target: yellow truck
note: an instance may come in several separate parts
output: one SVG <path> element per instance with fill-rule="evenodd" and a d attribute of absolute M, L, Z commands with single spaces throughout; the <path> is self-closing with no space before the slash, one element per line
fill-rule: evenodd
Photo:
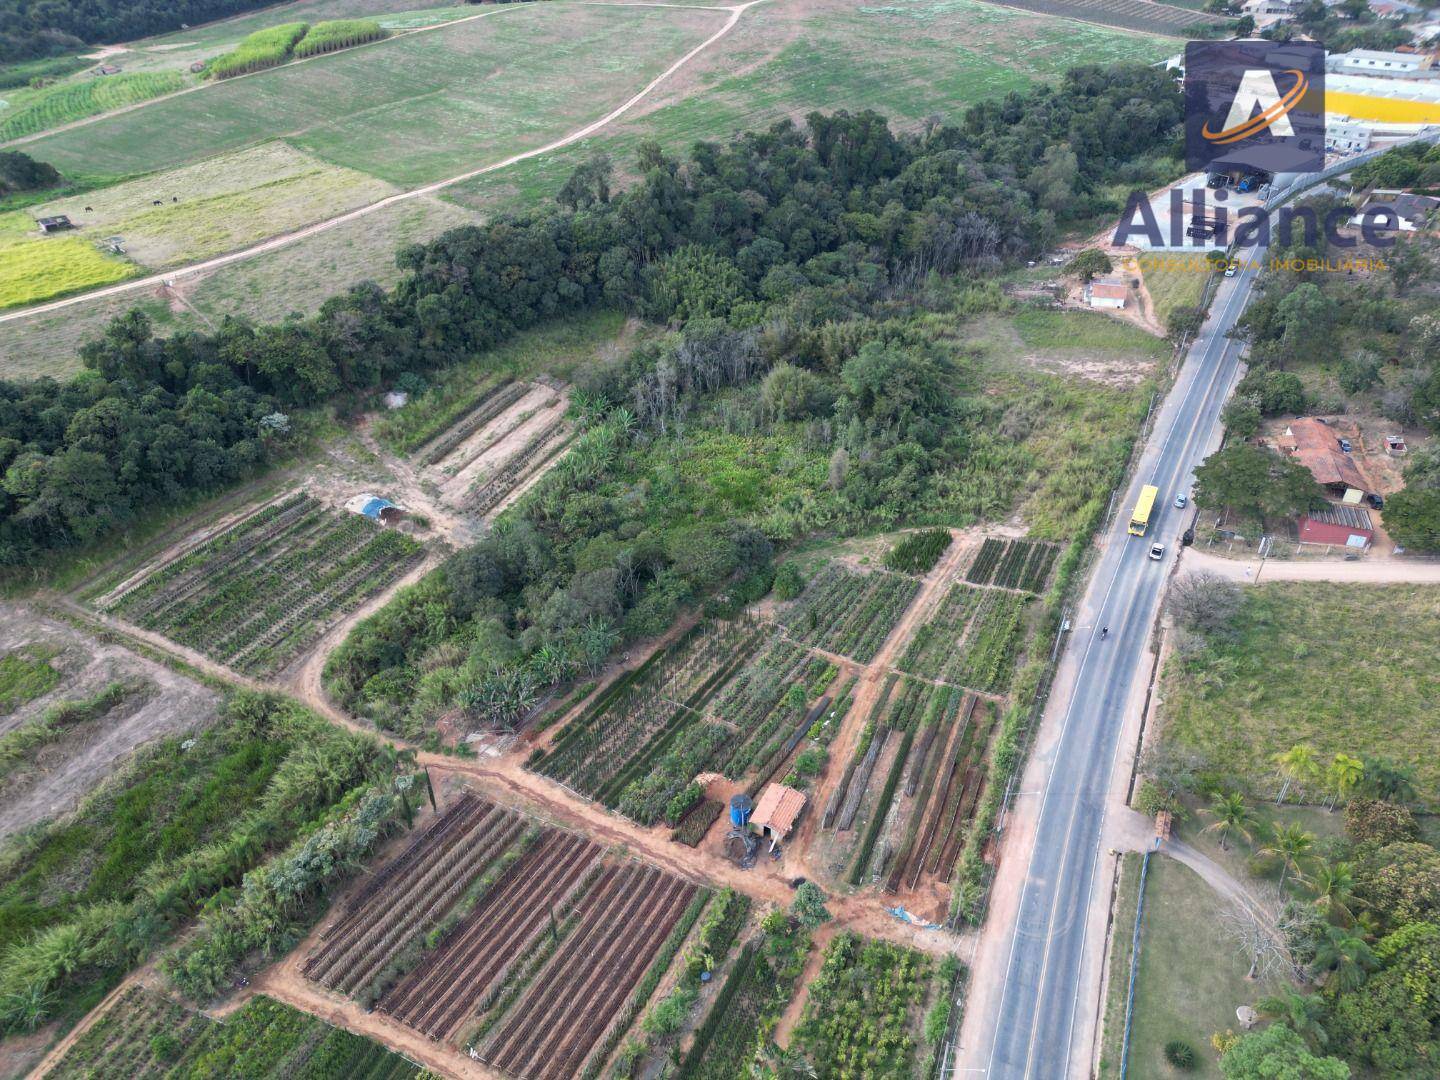
<path fill-rule="evenodd" d="M 1145 535 L 1158 492 L 1157 486 L 1147 485 L 1142 488 L 1129 524 L 1129 535 L 1140 536 Z"/>

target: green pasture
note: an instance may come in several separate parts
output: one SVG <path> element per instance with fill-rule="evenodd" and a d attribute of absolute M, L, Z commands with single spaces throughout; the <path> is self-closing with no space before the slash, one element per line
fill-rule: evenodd
<path fill-rule="evenodd" d="M 1276 581 L 1247 588 L 1234 642 L 1212 645 L 1193 673 L 1171 661 L 1162 698 L 1166 741 L 1206 756 L 1213 768 L 1261 795 L 1273 794 L 1276 782 L 1272 756 L 1302 742 L 1311 745 L 1324 762 L 1337 753 L 1388 758 L 1414 769 L 1421 800 L 1432 801 L 1440 785 L 1440 722 L 1434 704 L 1440 697 L 1440 665 L 1436 661 L 1436 642 L 1440 640 L 1440 587 L 1412 584 L 1379 585 Z M 1311 802 L 1324 796 L 1311 791 Z"/>
<path fill-rule="evenodd" d="M 826 1 L 800 11 L 781 5 L 761 5 L 747 11 L 731 35 L 694 62 L 693 83 L 683 89 L 661 88 L 654 111 L 639 110 L 591 139 L 449 189 L 447 197 L 472 205 L 511 211 L 552 196 L 579 162 L 596 149 L 606 151 L 622 170 L 630 166 L 639 142 L 652 138 L 676 152 L 701 139 L 723 141 L 737 131 L 759 128 L 784 117 L 801 118 L 810 110 L 873 109 L 910 128 L 932 116 L 954 123 L 969 105 L 1017 90 L 1081 64 L 1158 60 L 1174 49 L 1166 39 L 1051 19 L 974 0 L 929 0 L 859 8 Z"/>
<path fill-rule="evenodd" d="M 615 107 L 719 25 L 716 12 L 547 4 L 498 6 L 487 17 L 279 67 L 259 75 L 228 81 L 34 141 L 30 153 L 62 169 L 134 175 L 170 169 L 213 155 L 282 136 L 319 157 L 405 186 L 439 179 L 554 140 Z"/>

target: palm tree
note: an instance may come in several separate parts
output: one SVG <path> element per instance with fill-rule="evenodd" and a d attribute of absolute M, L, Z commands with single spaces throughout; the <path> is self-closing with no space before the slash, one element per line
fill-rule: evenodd
<path fill-rule="evenodd" d="M 1294 823 L 1286 826 L 1275 835 L 1270 844 L 1261 849 L 1260 854 L 1279 859 L 1281 864 L 1280 886 L 1283 890 L 1286 873 L 1293 870 L 1298 872 L 1302 860 L 1308 857 L 1314 843 L 1314 836 Z"/>
<path fill-rule="evenodd" d="M 1328 920 L 1340 922 L 1353 922 L 1354 880 L 1351 863 L 1343 861 L 1339 861 L 1326 865 L 1321 865 L 1306 882 L 1315 893 L 1314 904 L 1325 911 Z"/>
<path fill-rule="evenodd" d="M 1287 987 L 1278 994 L 1264 998 L 1256 1004 L 1256 1010 L 1264 1017 L 1285 1024 L 1314 1046 L 1322 1047 L 1328 1042 L 1328 1034 L 1319 1022 L 1325 1013 L 1324 1000 L 1317 994 L 1305 995 Z"/>
<path fill-rule="evenodd" d="M 1301 785 L 1317 776 L 1319 772 L 1315 749 L 1307 744 L 1295 744 L 1287 751 L 1275 754 L 1272 759 L 1284 781 L 1276 800 L 1277 806 L 1283 803 L 1289 792 L 1292 783 Z"/>
<path fill-rule="evenodd" d="M 1416 790 L 1414 786 L 1414 769 L 1396 765 L 1387 759 L 1365 757 L 1363 761 L 1363 778 L 1360 787 L 1363 793 L 1385 801 L 1400 804 L 1412 802 L 1416 800 Z"/>
<path fill-rule="evenodd" d="M 1317 971 L 1328 972 L 1331 985 L 1342 991 L 1354 990 L 1364 983 L 1369 972 L 1376 967 L 1377 963 L 1369 947 L 1362 938 L 1341 927 L 1329 925 L 1317 948 L 1314 966 Z"/>
<path fill-rule="evenodd" d="M 1360 783 L 1364 776 L 1364 765 L 1358 758 L 1342 753 L 1336 753 L 1326 772 L 1326 781 L 1332 795 L 1332 810 L 1336 803 L 1344 800 Z"/>
<path fill-rule="evenodd" d="M 1237 792 L 1222 794 L 1216 791 L 1212 797 L 1212 807 L 1206 811 L 1216 818 L 1204 831 L 1218 833 L 1221 850 L 1227 850 L 1230 836 L 1239 836 L 1247 842 L 1252 841 L 1257 820 L 1246 804 L 1242 795 Z"/>

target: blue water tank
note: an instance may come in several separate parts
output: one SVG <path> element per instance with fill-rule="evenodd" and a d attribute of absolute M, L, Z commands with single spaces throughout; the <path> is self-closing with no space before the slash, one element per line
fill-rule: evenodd
<path fill-rule="evenodd" d="M 730 802 L 730 816 L 732 825 L 738 828 L 746 824 L 753 809 L 753 804 L 749 794 L 741 793 L 733 796 Z"/>

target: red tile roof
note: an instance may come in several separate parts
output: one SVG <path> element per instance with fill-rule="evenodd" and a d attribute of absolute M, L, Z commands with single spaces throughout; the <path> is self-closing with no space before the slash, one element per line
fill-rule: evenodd
<path fill-rule="evenodd" d="M 806 797 L 802 792 L 778 783 L 769 783 L 761 794 L 750 820 L 757 827 L 767 826 L 780 835 L 787 835 L 793 828 L 806 804 Z"/>
<path fill-rule="evenodd" d="M 1287 428 L 1283 436 L 1276 439 L 1276 445 L 1299 461 L 1310 471 L 1317 482 L 1326 486 L 1344 486 L 1366 491 L 1366 484 L 1351 456 L 1340 450 L 1337 438 L 1329 426 L 1314 418 L 1294 420 Z"/>

